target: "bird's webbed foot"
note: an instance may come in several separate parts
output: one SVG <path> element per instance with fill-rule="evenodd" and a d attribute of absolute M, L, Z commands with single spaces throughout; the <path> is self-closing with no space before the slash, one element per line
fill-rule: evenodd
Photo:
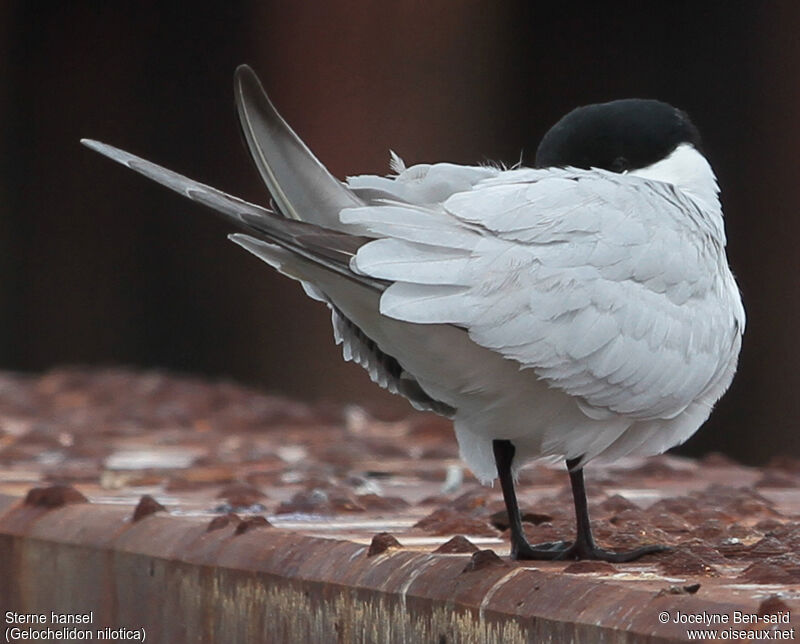
<path fill-rule="evenodd" d="M 511 558 L 515 560 L 530 560 L 551 561 L 574 560 L 586 560 L 603 561 L 611 563 L 622 563 L 634 561 L 648 554 L 653 554 L 670 550 L 668 546 L 655 544 L 643 546 L 632 550 L 618 551 L 607 550 L 594 544 L 587 544 L 579 542 L 568 542 L 564 541 L 550 542 L 531 545 L 526 540 L 512 544 Z"/>

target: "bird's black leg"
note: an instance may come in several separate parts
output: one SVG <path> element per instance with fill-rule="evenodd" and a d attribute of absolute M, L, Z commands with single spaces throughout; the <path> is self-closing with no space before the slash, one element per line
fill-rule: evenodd
<path fill-rule="evenodd" d="M 530 545 L 524 533 L 511 471 L 511 467 L 515 453 L 515 446 L 508 440 L 493 440 L 494 455 L 510 525 L 511 559 L 544 560 L 589 559 L 619 563 L 632 561 L 644 555 L 664 551 L 669 547 L 658 545 L 651 545 L 628 551 L 616 552 L 603 549 L 597 546 L 592 535 L 582 467 L 578 467 L 579 459 L 571 459 L 567 461 L 576 515 L 576 540 L 571 543 L 561 541 Z"/>
<path fill-rule="evenodd" d="M 565 542 L 552 542 L 534 545 L 529 544 L 524 533 L 513 481 L 511 466 L 515 452 L 515 446 L 508 440 L 493 440 L 493 447 L 494 455 L 510 525 L 511 553 L 512 559 L 528 559 L 551 560 L 556 559 L 570 545 Z"/>
<path fill-rule="evenodd" d="M 569 473 L 576 515 L 576 540 L 559 554 L 558 559 L 586 559 L 599 560 L 618 563 L 634 561 L 644 555 L 663 551 L 669 548 L 661 545 L 648 545 L 633 550 L 617 552 L 606 550 L 597 546 L 593 538 L 588 510 L 588 506 L 584 483 L 583 468 L 578 466 L 580 459 L 568 459 L 566 463 Z"/>

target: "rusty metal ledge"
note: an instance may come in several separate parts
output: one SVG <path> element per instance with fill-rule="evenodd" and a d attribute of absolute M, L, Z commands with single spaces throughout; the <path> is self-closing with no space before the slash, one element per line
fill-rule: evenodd
<path fill-rule="evenodd" d="M 307 536 L 269 526 L 237 534 L 234 524 L 209 531 L 206 519 L 155 514 L 133 523 L 129 507 L 77 503 L 51 509 L 23 504 L 22 500 L 0 494 L 0 600 L 4 610 L 27 614 L 58 610 L 63 613 L 93 613 L 94 627 L 145 629 L 148 642 L 566 642 L 672 642 L 686 639 L 686 625 L 659 623 L 659 612 L 680 610 L 687 613 L 730 614 L 747 606 L 714 602 L 694 596 L 659 596 L 650 589 L 612 585 L 577 575 L 566 575 L 489 559 L 481 566 L 481 556 L 433 554 L 403 548 L 368 557 L 366 546 L 348 541 Z"/>
<path fill-rule="evenodd" d="M 0 372 L 0 611 L 9 641 L 43 641 L 39 631 L 87 615 L 94 637 L 121 640 L 119 629 L 150 642 L 290 643 L 297 642 L 684 642 L 697 624 L 673 623 L 678 614 L 729 618 L 728 629 L 771 628 L 762 617 L 775 616 L 775 627 L 791 639 L 800 606 L 800 461 L 783 456 L 763 468 L 746 468 L 718 455 L 695 461 L 667 456 L 589 468 L 590 508 L 596 536 L 604 546 L 624 549 L 658 541 L 674 549 L 627 564 L 552 562 L 523 565 L 508 560 L 507 518 L 499 490 L 480 486 L 459 463 L 450 424 L 427 414 L 382 421 L 358 408 L 298 403 L 227 383 L 124 370 L 60 369 L 34 377 Z M 536 542 L 571 538 L 575 525 L 564 468 L 534 463 L 521 471 L 519 490 L 527 537 Z M 731 623 L 736 611 L 761 618 L 761 624 Z M 74 633 L 55 633 L 48 641 L 81 641 Z"/>

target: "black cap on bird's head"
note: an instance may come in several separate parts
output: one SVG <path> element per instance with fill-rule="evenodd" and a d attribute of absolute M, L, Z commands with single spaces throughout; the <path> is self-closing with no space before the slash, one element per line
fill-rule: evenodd
<path fill-rule="evenodd" d="M 700 137 L 697 129 L 684 112 L 660 101 L 645 99 L 624 99 L 610 102 L 579 107 L 565 115 L 544 136 L 537 150 L 536 167 L 556 167 L 599 168 L 619 172 L 647 167 L 667 157 L 682 143 L 689 143 L 700 151 Z"/>

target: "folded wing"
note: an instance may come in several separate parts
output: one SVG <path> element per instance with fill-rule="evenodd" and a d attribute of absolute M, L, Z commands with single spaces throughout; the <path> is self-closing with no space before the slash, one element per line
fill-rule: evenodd
<path fill-rule="evenodd" d="M 393 282 L 381 297 L 380 313 L 399 320 L 423 324 L 448 323 L 464 327 L 474 342 L 532 369 L 551 386 L 577 397 L 588 416 L 603 418 L 615 413 L 642 419 L 675 417 L 730 375 L 744 321 L 733 281 L 726 284 L 718 263 L 725 262 L 724 240 L 717 239 L 694 203 L 665 184 L 605 172 L 569 170 L 512 170 L 447 199 L 442 206 L 428 208 L 397 203 L 346 209 L 341 220 L 384 238 L 361 246 L 351 265 L 364 275 Z"/>

